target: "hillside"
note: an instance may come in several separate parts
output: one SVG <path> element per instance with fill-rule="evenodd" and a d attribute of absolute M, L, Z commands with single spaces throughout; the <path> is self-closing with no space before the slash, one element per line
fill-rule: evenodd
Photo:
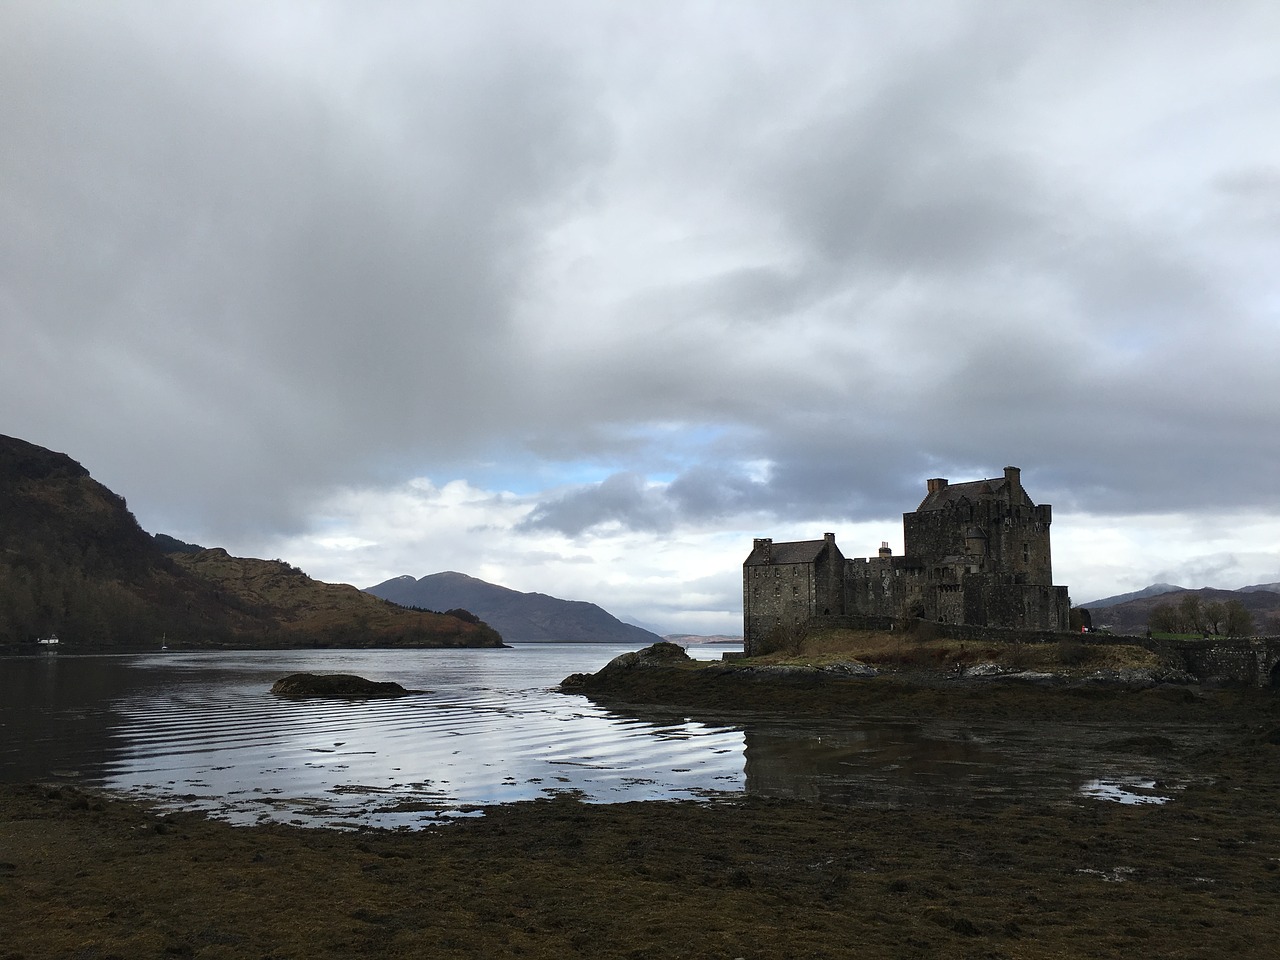
<path fill-rule="evenodd" d="M 1105 606 L 1085 606 L 1090 609 L 1094 628 L 1106 628 L 1117 634 L 1139 635 L 1147 631 L 1153 609 L 1163 605 L 1177 607 L 1189 597 L 1198 599 L 1202 607 L 1213 603 L 1224 604 L 1234 601 L 1243 605 L 1252 618 L 1252 635 L 1280 633 L 1280 593 L 1265 589 L 1224 590 L 1211 588 L 1193 590 L 1177 588 L 1171 591 L 1153 594 Z"/>
<path fill-rule="evenodd" d="M 451 615 L 407 610 L 348 585 L 317 582 L 283 561 L 232 557 L 224 549 L 216 548 L 196 553 L 182 552 L 171 555 L 178 567 L 215 586 L 221 597 L 241 610 L 252 611 L 269 622 L 261 638 L 265 645 L 294 645 L 292 641 L 304 637 L 308 644 L 336 647 L 397 646 L 445 646 L 454 647 L 501 646 L 501 638 L 492 628 Z"/>
<path fill-rule="evenodd" d="M 659 641 L 660 637 L 644 629 L 621 621 L 593 603 L 560 599 L 539 593 L 524 593 L 455 572 L 444 572 L 416 579 L 405 575 L 367 588 L 365 592 L 399 604 L 430 610 L 446 610 L 460 607 L 472 612 L 499 631 L 506 640 L 516 642 L 594 642 L 631 643 L 643 646 Z"/>
<path fill-rule="evenodd" d="M 1137 591 L 1108 597 L 1089 602 L 1076 604 L 1077 606 L 1093 610 L 1115 606 L 1126 602 L 1154 597 L 1165 594 L 1184 591 L 1188 588 L 1166 583 L 1156 583 Z"/>
<path fill-rule="evenodd" d="M 330 646 L 498 646 L 502 642 L 493 630 L 458 618 L 405 611 L 376 601 L 352 587 L 321 584 L 282 563 L 230 558 L 223 550 L 171 556 L 136 522 L 124 499 L 93 479 L 84 467 L 67 456 L 15 438 L 0 436 L 0 649 L 27 650 L 36 638 L 57 632 L 66 651 L 106 651 L 153 648 L 164 638 L 181 647 Z"/>

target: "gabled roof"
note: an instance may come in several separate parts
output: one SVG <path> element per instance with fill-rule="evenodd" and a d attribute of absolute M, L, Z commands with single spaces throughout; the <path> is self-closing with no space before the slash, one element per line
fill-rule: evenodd
<path fill-rule="evenodd" d="M 1006 477 L 995 478 L 949 484 L 941 489 L 929 492 L 919 506 L 916 512 L 923 512 L 942 509 L 948 505 L 966 499 L 972 502 L 995 500 L 1012 502 L 1016 499 L 1012 493 L 1013 487 Z M 1028 505 L 1033 505 L 1028 496 L 1019 486 L 1018 490 L 1021 495 L 1017 500 Z"/>
<path fill-rule="evenodd" d="M 771 552 L 766 554 L 764 548 L 758 545 L 754 547 L 744 565 L 758 565 L 770 562 L 777 564 L 815 562 L 827 543 L 826 539 L 790 542 L 775 542 L 771 544 Z"/>

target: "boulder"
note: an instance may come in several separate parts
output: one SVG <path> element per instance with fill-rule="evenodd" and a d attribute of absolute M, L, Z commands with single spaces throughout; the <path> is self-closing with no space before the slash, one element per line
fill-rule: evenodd
<path fill-rule="evenodd" d="M 294 699 L 312 698 L 357 699 L 379 699 L 400 697 L 414 692 L 392 681 L 373 681 L 359 676 L 346 674 L 321 674 L 299 673 L 284 677 L 274 683 L 270 692 L 276 695 Z"/>
<path fill-rule="evenodd" d="M 661 641 L 637 651 L 625 653 L 613 659 L 601 669 L 601 673 L 612 672 L 637 668 L 668 666 L 680 662 L 686 662 L 691 659 L 683 647 L 668 641 Z"/>
<path fill-rule="evenodd" d="M 560 689 L 567 692 L 584 692 L 592 687 L 598 689 L 611 680 L 617 679 L 636 669 L 643 670 L 671 666 L 692 661 L 682 646 L 664 640 L 639 650 L 622 654 L 614 658 L 594 674 L 578 673 L 570 675 L 561 681 Z"/>

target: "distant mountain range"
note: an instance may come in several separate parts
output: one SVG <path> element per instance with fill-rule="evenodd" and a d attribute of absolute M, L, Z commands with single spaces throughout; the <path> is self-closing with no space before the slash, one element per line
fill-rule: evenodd
<path fill-rule="evenodd" d="M 15 438 L 0 436 L 0 650 L 33 649 L 36 638 L 58 633 L 62 649 L 73 652 L 155 649 L 163 639 L 179 647 L 501 647 L 501 639 L 494 630 L 466 618 L 405 610 L 348 586 L 317 582 L 283 561 L 234 558 L 221 549 L 209 550 L 143 531 L 123 498 L 95 480 L 83 466 L 67 456 Z"/>
<path fill-rule="evenodd" d="M 539 593 L 525 593 L 455 572 L 442 572 L 417 579 L 406 575 L 366 588 L 366 592 L 394 603 L 426 610 L 445 611 L 460 608 L 471 612 L 500 633 L 505 640 L 515 642 L 592 642 L 627 643 L 645 646 L 663 639 L 656 634 L 618 619 L 594 603 L 566 600 Z"/>
<path fill-rule="evenodd" d="M 1156 583 L 1148 586 L 1140 590 L 1076 605 L 1090 610 L 1109 607 L 1135 600 L 1143 599 L 1168 593 L 1183 591 L 1188 589 L 1180 586 L 1164 583 Z"/>
<path fill-rule="evenodd" d="M 1280 583 L 1260 584 L 1229 590 L 1210 588 L 1192 589 L 1160 582 L 1134 592 L 1077 605 L 1090 611 L 1094 627 L 1107 627 L 1116 633 L 1139 634 L 1146 631 L 1153 609 L 1164 604 L 1178 606 L 1186 596 L 1195 596 L 1202 604 L 1223 603 L 1234 600 L 1242 604 L 1253 618 L 1253 633 L 1271 634 L 1280 632 Z"/>
<path fill-rule="evenodd" d="M 1219 590 L 1215 588 L 1191 588 L 1165 583 L 1152 584 L 1138 591 L 1118 595 L 1086 603 L 1075 604 L 1077 606 L 1091 609 L 1106 608 L 1126 603 L 1130 601 L 1139 600 L 1175 593 L 1200 592 L 1204 590 L 1211 590 L 1221 593 L 1252 593 L 1263 592 L 1280 594 L 1280 582 L 1275 583 L 1251 585 L 1230 590 Z"/>

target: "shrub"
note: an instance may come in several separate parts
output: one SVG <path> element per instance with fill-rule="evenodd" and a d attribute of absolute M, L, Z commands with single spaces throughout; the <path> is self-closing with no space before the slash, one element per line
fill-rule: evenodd
<path fill-rule="evenodd" d="M 1059 641 L 1057 645 L 1057 656 L 1060 663 L 1067 666 L 1080 666 L 1092 659 L 1093 651 L 1087 644 L 1076 638 L 1068 638 Z"/>

